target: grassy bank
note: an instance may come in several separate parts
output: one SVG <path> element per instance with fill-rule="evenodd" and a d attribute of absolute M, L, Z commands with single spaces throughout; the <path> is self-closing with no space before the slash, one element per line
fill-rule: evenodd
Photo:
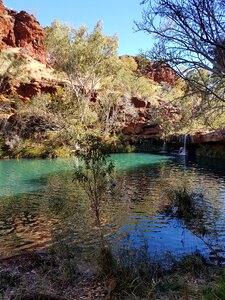
<path fill-rule="evenodd" d="M 107 266 L 100 263 L 94 266 L 86 262 L 77 261 L 76 256 L 76 252 L 71 250 L 67 245 L 61 243 L 56 245 L 44 253 L 27 253 L 1 262 L 0 269 L 0 294 L 3 299 L 116 299 L 114 300 L 124 299 L 224 299 L 224 267 L 212 265 L 208 264 L 202 256 L 197 253 L 184 257 L 178 261 L 171 257 L 166 259 L 170 266 L 165 268 L 165 262 L 156 262 L 146 257 L 145 252 L 141 251 L 135 253 L 131 251 L 125 252 L 109 261 Z M 104 273 L 107 268 L 108 272 Z"/>
<path fill-rule="evenodd" d="M 59 157 L 63 158 L 72 156 L 74 153 L 74 147 L 78 142 L 73 145 L 65 143 L 57 143 L 57 140 L 51 139 L 37 139 L 37 141 L 31 139 L 27 139 L 21 140 L 13 145 L 8 144 L 4 139 L 0 139 L 0 159 L 17 158 L 15 159 L 24 158 L 55 158 Z M 108 153 L 126 153 L 135 152 L 136 148 L 135 146 L 130 144 L 129 141 L 124 140 L 120 136 L 115 138 L 110 138 L 104 142 L 107 149 Z M 83 140 L 80 144 L 82 145 Z"/>

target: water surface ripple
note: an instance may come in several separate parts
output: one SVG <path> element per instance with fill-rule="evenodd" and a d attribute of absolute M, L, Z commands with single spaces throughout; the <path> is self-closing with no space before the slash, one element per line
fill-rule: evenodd
<path fill-rule="evenodd" d="M 146 154 L 116 154 L 111 156 L 116 166 L 115 178 L 116 186 L 111 193 L 104 196 L 106 200 L 102 206 L 102 219 L 105 237 L 115 250 L 125 247 L 139 248 L 147 245 L 150 253 L 159 257 L 168 253 L 175 256 L 191 253 L 196 250 L 208 257 L 213 259 L 224 256 L 225 240 L 225 163 L 220 161 L 208 161 L 185 158 L 181 159 L 167 156 Z M 74 159 L 56 159 L 52 160 L 0 160 L 0 257 L 5 257 L 17 254 L 25 250 L 42 248 L 48 246 L 59 236 L 75 247 L 77 254 L 86 257 L 95 251 L 98 239 L 96 237 L 98 233 L 87 199 L 76 183 L 72 182 Z M 175 188 L 185 184 L 192 191 L 200 195 L 196 205 L 202 208 L 203 212 L 200 217 L 189 222 L 166 215 L 163 211 L 166 201 L 166 192 L 168 188 Z M 204 226 L 206 230 L 203 234 L 201 230 Z"/>

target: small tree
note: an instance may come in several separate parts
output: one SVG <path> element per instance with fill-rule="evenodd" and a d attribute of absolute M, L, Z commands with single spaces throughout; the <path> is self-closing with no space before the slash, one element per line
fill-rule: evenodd
<path fill-rule="evenodd" d="M 108 155 L 105 147 L 99 138 L 93 136 L 89 136 L 86 140 L 81 149 L 77 150 L 76 154 L 79 159 L 79 164 L 76 166 L 74 174 L 74 180 L 78 181 L 88 197 L 89 198 L 91 207 L 95 215 L 96 222 L 100 235 L 101 249 L 104 250 L 105 248 L 104 236 L 103 236 L 101 220 L 101 204 L 109 187 L 109 180 L 112 173 L 114 167 L 112 161 L 108 159 Z"/>

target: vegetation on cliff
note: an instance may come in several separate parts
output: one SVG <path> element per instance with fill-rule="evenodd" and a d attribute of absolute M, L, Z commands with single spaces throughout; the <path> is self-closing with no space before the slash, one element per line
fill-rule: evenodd
<path fill-rule="evenodd" d="M 87 28 L 83 27 L 77 29 L 55 22 L 46 29 L 46 44 L 49 54 L 49 59 L 64 85 L 52 94 L 41 94 L 33 97 L 31 101 L 19 101 L 14 95 L 14 100 L 16 108 L 16 114 L 12 112 L 12 116 L 8 120 L 2 121 L 2 141 L 6 142 L 3 150 L 12 157 L 19 157 L 23 156 L 34 157 L 39 156 L 43 157 L 56 156 L 65 152 L 56 149 L 64 148 L 73 150 L 75 145 L 82 142 L 88 132 L 93 132 L 115 148 L 115 144 L 120 144 L 120 134 L 123 127 L 133 121 L 138 122 L 140 118 L 139 112 L 135 107 L 131 100 L 135 97 L 155 107 L 159 105 L 158 100 L 163 86 L 141 75 L 137 71 L 138 66 L 134 58 L 130 57 L 119 58 L 117 54 L 118 40 L 116 36 L 112 37 L 102 35 L 102 26 L 98 23 L 92 32 L 88 32 Z M 20 67 L 19 59 L 4 53 L 5 77 L 18 80 L 19 73 L 16 66 Z M 146 112 L 147 122 L 153 123 L 153 119 Z M 36 143 L 37 139 L 44 146 L 40 148 Z M 32 147 L 37 147 L 40 151 L 31 151 Z M 26 155 L 26 147 L 30 147 Z"/>
<path fill-rule="evenodd" d="M 199 0 L 184 1 L 164 0 L 155 1 L 143 0 L 142 3 L 144 5 L 142 22 L 136 22 L 137 28 L 150 34 L 155 37 L 155 46 L 146 53 L 147 57 L 153 60 L 160 60 L 168 63 L 186 83 L 185 91 L 183 101 L 188 103 L 192 113 L 190 113 L 188 107 L 183 106 L 187 113 L 195 120 L 199 118 L 201 123 L 204 121 L 206 125 L 214 127 L 224 125 L 225 121 L 224 109 L 225 105 L 224 90 L 225 78 L 224 80 L 225 64 L 225 45 L 224 41 L 225 27 L 225 5 L 224 1 L 212 0 L 203 1 Z"/>
<path fill-rule="evenodd" d="M 60 155 L 70 155 L 74 149 L 90 132 L 102 138 L 112 151 L 126 151 L 128 143 L 144 139 L 155 139 L 172 134 L 187 133 L 213 128 L 224 127 L 225 121 L 223 91 L 223 59 L 224 55 L 223 44 L 220 37 L 224 20 L 214 9 L 208 19 L 204 17 L 215 1 L 198 6 L 195 20 L 191 19 L 192 8 L 185 2 L 179 19 L 179 2 L 176 6 L 172 0 L 149 5 L 143 14 L 143 23 L 137 23 L 138 29 L 155 34 L 159 42 L 147 55 L 153 62 L 142 56 L 127 56 L 119 57 L 117 53 L 118 43 L 118 36 L 105 36 L 99 22 L 91 32 L 84 26 L 77 28 L 55 21 L 43 31 L 34 18 L 24 14 L 27 20 L 27 30 L 29 38 L 41 32 L 40 40 L 42 57 L 47 53 L 48 67 L 27 55 L 27 53 L 35 58 L 37 53 L 27 50 L 32 48 L 25 36 L 20 36 L 23 47 L 3 50 L 0 55 L 0 78 L 1 105 L 0 112 L 1 134 L 1 157 L 54 157 Z M 154 22 L 154 11 L 166 22 L 173 18 L 172 9 L 174 10 L 176 26 L 167 27 L 163 37 L 160 30 Z M 181 50 L 188 40 L 192 48 L 185 50 L 186 57 Z M 209 24 L 218 29 L 213 36 L 212 31 L 207 34 Z M 9 10 L 10 18 L 21 16 Z M 188 37 L 185 28 L 193 31 L 193 36 Z M 196 27 L 202 19 L 204 29 Z M 196 61 L 198 55 L 202 57 L 200 66 Z M 190 22 L 186 22 L 184 16 L 186 12 Z M 1 12 L 3 20 L 6 14 L 3 9 Z M 195 46 L 194 41 L 199 42 L 199 49 Z M 44 36 L 46 49 L 43 48 Z M 173 32 L 179 32 L 179 37 Z M 201 29 L 204 34 L 200 37 Z M 190 56 L 190 51 L 195 56 Z M 222 3 L 220 9 L 224 9 Z M 215 21 L 211 20 L 214 15 Z"/>

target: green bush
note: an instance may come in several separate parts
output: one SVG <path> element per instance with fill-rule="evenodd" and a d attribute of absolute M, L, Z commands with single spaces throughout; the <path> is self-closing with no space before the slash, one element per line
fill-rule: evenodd
<path fill-rule="evenodd" d="M 16 147 L 12 152 L 12 157 L 19 158 L 46 158 L 50 156 L 51 156 L 51 149 L 43 144 L 33 142 L 29 140 L 25 140 Z"/>
<path fill-rule="evenodd" d="M 70 147 L 66 146 L 61 146 L 63 147 L 58 147 L 54 149 L 53 150 L 53 156 L 56 157 L 70 157 L 72 154 L 72 149 Z"/>
<path fill-rule="evenodd" d="M 194 205 L 195 199 L 194 194 L 189 192 L 186 187 L 182 187 L 174 190 L 169 190 L 167 193 L 170 203 L 166 208 L 167 213 L 172 213 L 172 212 L 177 216 L 181 218 L 183 218 L 187 220 L 191 219 L 192 216 L 194 212 Z"/>
<path fill-rule="evenodd" d="M 0 138 L 0 159 L 3 158 L 7 157 L 7 154 L 4 148 L 5 148 L 5 143 L 3 138 Z"/>
<path fill-rule="evenodd" d="M 225 298 L 225 275 L 223 275 L 219 277 L 215 283 L 215 286 L 213 288 L 207 289 L 204 293 L 204 299 L 209 300 L 213 300 L 217 299 L 224 300 Z"/>

